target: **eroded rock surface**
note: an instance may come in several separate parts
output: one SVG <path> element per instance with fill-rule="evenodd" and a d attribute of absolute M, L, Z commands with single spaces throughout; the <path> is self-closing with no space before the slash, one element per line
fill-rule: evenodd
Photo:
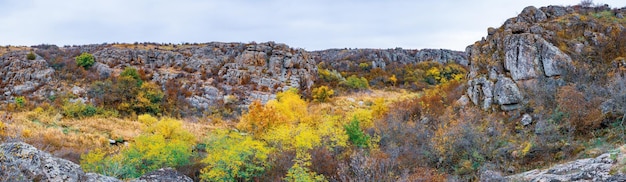
<path fill-rule="evenodd" d="M 186 182 L 192 182 L 194 181 L 190 178 L 186 176 L 179 173 L 173 169 L 171 168 L 164 168 L 145 174 L 139 178 L 131 181 L 134 182 L 158 182 L 167 181 Z"/>
<path fill-rule="evenodd" d="M 616 12 L 625 11 L 621 9 L 611 10 L 608 6 L 588 7 L 571 7 L 551 6 L 539 8 L 528 6 L 517 17 L 509 18 L 500 28 L 488 28 L 486 37 L 466 48 L 469 64 L 468 84 L 470 88 L 466 93 L 472 100 L 474 104 L 488 110 L 486 104 L 493 103 L 492 109 L 500 108 L 507 111 L 519 109 L 523 105 L 539 98 L 534 96 L 545 94 L 547 90 L 553 93 L 559 87 L 567 84 L 562 77 L 569 77 L 569 82 L 576 82 L 575 58 L 579 61 L 585 61 L 597 53 L 602 45 L 610 44 L 612 34 L 610 32 L 620 32 L 626 30 L 623 26 L 614 26 L 602 24 L 596 21 L 585 20 L 581 16 L 593 16 L 589 14 L 609 11 Z M 493 99 L 486 94 L 483 88 L 489 82 L 496 83 Z M 576 27 L 581 35 L 577 37 L 567 37 L 572 27 Z"/>
<path fill-rule="evenodd" d="M 612 154 L 606 153 L 594 158 L 581 159 L 562 164 L 556 165 L 550 168 L 541 170 L 537 169 L 522 173 L 505 177 L 506 181 L 535 181 L 540 182 L 547 181 L 545 182 L 558 181 L 607 181 L 614 176 L 609 173 L 615 163 L 615 159 L 611 159 Z"/>
<path fill-rule="evenodd" d="M 359 62 L 365 60 L 369 60 L 368 64 L 369 64 L 374 68 L 379 68 L 384 69 L 391 65 L 401 65 L 412 64 L 427 61 L 434 61 L 444 64 L 452 62 L 467 66 L 468 64 L 467 56 L 464 52 L 441 49 L 426 49 L 416 50 L 396 48 L 397 49 L 331 49 L 312 52 L 317 62 L 324 62 L 334 69 L 341 71 L 346 71 L 351 68 L 358 67 Z"/>
<path fill-rule="evenodd" d="M 34 147 L 25 143 L 18 142 L 16 143 L 8 143 L 0 144 L 0 178 L 3 181 L 120 181 L 116 179 L 92 173 L 84 173 L 78 164 L 73 163 L 67 160 L 53 157 L 48 153 L 40 151 Z"/>
<path fill-rule="evenodd" d="M 81 182 L 121 182 L 121 180 L 115 178 L 94 173 L 86 173 L 81 169 L 79 165 L 64 159 L 54 157 L 47 153 L 39 150 L 31 145 L 21 142 L 16 142 L 12 143 L 6 143 L 0 144 L 0 181 L 9 181 L 13 182 L 20 181 L 47 181 L 54 182 L 58 181 Z M 141 182 L 173 181 L 190 182 L 194 180 L 170 168 L 164 168 L 146 174 L 132 181 Z"/>

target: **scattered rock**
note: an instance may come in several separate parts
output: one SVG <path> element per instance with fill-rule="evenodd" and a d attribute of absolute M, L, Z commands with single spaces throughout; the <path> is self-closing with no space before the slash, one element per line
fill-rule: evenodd
<path fill-rule="evenodd" d="M 468 95 L 462 95 L 456 102 L 456 104 L 463 107 L 469 104 L 470 100 L 467 96 Z"/>
<path fill-rule="evenodd" d="M 79 96 L 85 93 L 85 90 L 82 88 L 77 86 L 73 86 L 71 90 L 71 92 L 75 95 Z"/>
<path fill-rule="evenodd" d="M 152 172 L 145 174 L 139 178 L 131 181 L 132 182 L 158 182 L 167 181 L 186 182 L 192 182 L 194 181 L 190 178 L 184 175 L 179 173 L 173 169 L 171 168 L 163 168 Z"/>
<path fill-rule="evenodd" d="M 522 116 L 521 123 L 524 126 L 530 125 L 532 122 L 532 118 L 529 114 L 525 114 Z"/>
<path fill-rule="evenodd" d="M 92 173 L 86 173 L 85 175 L 86 177 L 85 182 L 120 182 L 122 181 L 113 177 L 105 176 L 100 174 Z"/>

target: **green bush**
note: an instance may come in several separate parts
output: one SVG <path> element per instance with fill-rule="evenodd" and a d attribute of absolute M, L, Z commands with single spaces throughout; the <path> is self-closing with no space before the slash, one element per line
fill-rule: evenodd
<path fill-rule="evenodd" d="M 127 67 L 120 73 L 120 77 L 124 77 L 131 78 L 136 81 L 137 85 L 137 86 L 141 86 L 143 82 L 143 81 L 140 76 L 138 72 L 135 68 L 131 67 Z"/>
<path fill-rule="evenodd" d="M 36 55 L 32 52 L 29 52 L 26 57 L 28 60 L 35 60 L 36 59 Z"/>
<path fill-rule="evenodd" d="M 24 106 L 26 102 L 26 100 L 24 96 L 18 96 L 20 97 L 16 97 L 14 100 L 15 103 L 19 108 L 24 107 Z"/>
<path fill-rule="evenodd" d="M 62 106 L 63 114 L 65 117 L 74 118 L 81 118 L 90 117 L 95 115 L 99 112 L 98 108 L 90 104 L 86 104 L 79 102 L 70 103 L 72 102 L 67 102 Z"/>
<path fill-rule="evenodd" d="M 361 63 L 360 62 L 359 66 L 361 69 L 361 70 L 365 71 L 369 71 L 371 68 L 370 64 L 369 64 L 365 62 Z"/>
<path fill-rule="evenodd" d="M 367 147 L 370 137 L 362 131 L 359 120 L 358 120 L 355 115 L 351 121 L 351 122 L 344 126 L 344 128 L 349 137 L 349 140 L 355 145 L 360 148 Z"/>
<path fill-rule="evenodd" d="M 360 90 L 367 89 L 369 88 L 369 84 L 367 79 L 363 77 L 359 78 L 354 75 L 348 77 L 344 83 L 342 84 L 351 89 L 355 89 Z"/>
<path fill-rule="evenodd" d="M 82 54 L 75 58 L 76 62 L 77 65 L 82 67 L 85 69 L 89 69 L 95 63 L 95 59 L 93 55 L 88 53 L 82 53 Z"/>

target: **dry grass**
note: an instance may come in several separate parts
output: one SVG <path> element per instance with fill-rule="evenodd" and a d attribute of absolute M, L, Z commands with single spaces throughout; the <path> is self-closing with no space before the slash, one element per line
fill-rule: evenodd
<path fill-rule="evenodd" d="M 102 118 L 94 117 L 82 119 L 69 119 L 63 118 L 60 114 L 38 108 L 33 111 L 10 113 L 12 119 L 1 118 L 4 126 L 0 138 L 9 141 L 23 141 L 43 150 L 60 155 L 66 155 L 67 153 L 80 154 L 96 148 L 109 148 L 109 139 L 131 141 L 143 131 L 145 125 L 135 120 L 119 118 Z M 210 131 L 216 128 L 212 123 L 203 121 L 195 122 L 184 121 L 183 127 L 196 136 L 197 141 L 202 141 Z M 0 116 L 8 115 L 5 111 L 0 111 Z"/>
<path fill-rule="evenodd" d="M 26 46 L 2 46 L 4 47 L 0 47 L 0 56 L 2 56 L 6 53 L 14 51 L 26 51 L 31 50 L 31 48 Z"/>
<path fill-rule="evenodd" d="M 6 117 L 0 117 L 3 127 L 0 138 L 6 141 L 23 141 L 57 156 L 77 162 L 81 154 L 96 148 L 107 150 L 118 150 L 120 147 L 111 147 L 108 139 L 133 141 L 135 137 L 141 134 L 145 125 L 135 119 L 103 117 L 93 117 L 82 119 L 63 118 L 63 116 L 52 109 L 37 108 L 30 111 L 8 113 L 0 110 L 0 116 L 11 115 L 10 120 Z M 345 119 L 358 110 L 371 110 L 376 100 L 382 100 L 385 105 L 399 101 L 420 96 L 419 94 L 400 90 L 391 91 L 377 90 L 343 95 L 332 98 L 330 102 L 309 104 L 310 113 L 337 115 Z M 202 142 L 213 129 L 231 127 L 237 121 L 225 121 L 220 118 L 206 117 L 206 118 L 183 120 L 183 127 L 196 137 L 197 142 Z"/>
<path fill-rule="evenodd" d="M 369 110 L 376 101 L 376 100 L 381 99 L 384 101 L 384 105 L 388 105 L 392 103 L 412 98 L 416 98 L 421 96 L 421 92 L 410 92 L 403 89 L 401 90 L 395 90 L 391 91 L 385 90 L 373 90 L 366 92 L 361 92 L 344 95 L 340 95 L 332 98 L 331 97 L 329 102 L 323 103 L 315 103 L 309 104 L 309 111 L 312 113 L 324 113 L 334 115 L 339 115 L 345 117 L 352 117 L 347 115 L 354 113 L 357 109 L 364 109 Z"/>

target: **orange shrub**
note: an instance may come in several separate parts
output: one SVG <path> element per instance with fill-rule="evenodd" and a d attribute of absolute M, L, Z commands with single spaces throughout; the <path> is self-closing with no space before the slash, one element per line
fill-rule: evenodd
<path fill-rule="evenodd" d="M 590 131 L 599 127 L 602 121 L 602 115 L 596 104 L 594 104 L 593 100 L 587 100 L 582 92 L 576 89 L 575 85 L 568 85 L 560 88 L 557 93 L 557 102 L 559 110 L 563 112 L 567 113 L 566 117 L 569 122 L 569 124 L 575 128 L 577 132 L 582 133 L 586 133 Z"/>

